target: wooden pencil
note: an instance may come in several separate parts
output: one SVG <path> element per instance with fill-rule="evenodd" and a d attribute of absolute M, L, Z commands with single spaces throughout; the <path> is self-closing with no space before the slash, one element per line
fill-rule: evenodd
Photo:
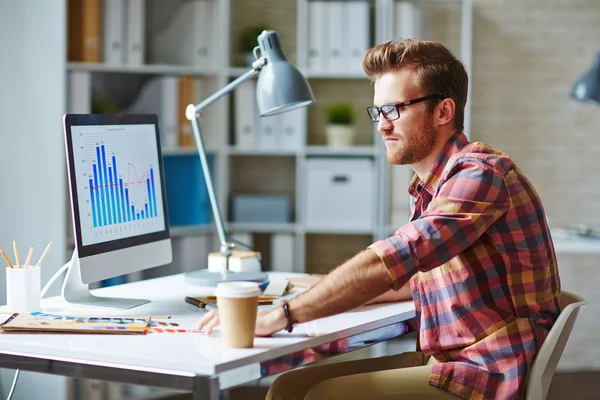
<path fill-rule="evenodd" d="M 18 252 L 18 248 L 16 242 L 17 241 L 13 241 L 13 249 L 15 254 L 16 264 L 16 268 L 20 268 L 20 261 Z"/>
<path fill-rule="evenodd" d="M 52 240 L 47 246 L 40 258 L 36 265 L 37 266 L 39 267 L 49 251 L 51 247 L 52 243 Z"/>
<path fill-rule="evenodd" d="M 31 246 L 25 261 L 23 267 L 27 269 L 30 263 L 34 248 L 35 247 Z"/>
<path fill-rule="evenodd" d="M 0 251 L 0 252 L 2 256 L 9 266 L 10 268 L 14 268 L 14 267 L 10 260 L 6 254 L 1 248 Z"/>

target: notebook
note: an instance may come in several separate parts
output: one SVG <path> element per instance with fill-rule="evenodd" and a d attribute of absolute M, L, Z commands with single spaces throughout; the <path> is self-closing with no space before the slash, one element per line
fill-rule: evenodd
<path fill-rule="evenodd" d="M 81 333 L 104 334 L 145 334 L 150 328 L 150 317 L 130 317 L 126 316 L 116 317 L 90 316 L 67 316 L 65 315 L 37 313 L 13 313 L 5 322 L 0 325 L 0 333 Z"/>

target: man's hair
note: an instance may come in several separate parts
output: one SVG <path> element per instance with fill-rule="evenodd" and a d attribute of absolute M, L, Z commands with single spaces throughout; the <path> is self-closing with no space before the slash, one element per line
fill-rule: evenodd
<path fill-rule="evenodd" d="M 454 100 L 455 104 L 455 129 L 464 130 L 464 112 L 468 90 L 468 75 L 462 62 L 448 49 L 440 43 L 411 38 L 397 41 L 390 41 L 376 46 L 367 51 L 362 60 L 363 68 L 370 80 L 374 81 L 384 73 L 406 69 L 413 70 L 415 79 L 415 85 L 421 89 L 424 95 L 441 94 Z M 434 100 L 427 101 L 428 111 L 432 112 L 438 102 Z"/>

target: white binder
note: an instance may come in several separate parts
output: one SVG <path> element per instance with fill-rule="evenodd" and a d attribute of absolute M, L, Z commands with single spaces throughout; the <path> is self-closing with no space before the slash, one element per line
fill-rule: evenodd
<path fill-rule="evenodd" d="M 235 145 L 237 149 L 251 150 L 258 147 L 257 143 L 259 134 L 259 124 L 258 109 L 256 101 L 256 80 L 249 80 L 237 87 L 234 96 L 235 118 L 234 122 L 235 132 Z"/>
<path fill-rule="evenodd" d="M 70 71 L 68 75 L 68 112 L 76 114 L 87 114 L 91 113 L 91 100 L 92 94 L 91 73 L 87 71 Z"/>
<path fill-rule="evenodd" d="M 306 106 L 298 109 L 278 115 L 279 120 L 279 125 L 281 129 L 277 131 L 277 148 L 282 150 L 295 151 L 299 151 L 305 143 L 306 128 L 307 110 Z"/>
<path fill-rule="evenodd" d="M 122 65 L 125 60 L 125 30 L 126 8 L 125 0 L 104 0 L 103 25 L 103 62 L 109 65 Z"/>
<path fill-rule="evenodd" d="M 179 78 L 174 76 L 160 76 L 152 79 L 144 85 L 138 96 L 126 113 L 149 113 L 158 115 L 161 140 L 161 146 L 163 149 L 172 149 L 178 147 L 178 132 L 179 122 L 177 113 L 179 109 L 178 92 L 179 94 Z"/>
<path fill-rule="evenodd" d="M 145 0 L 126 0 L 127 11 L 126 26 L 126 43 L 125 58 L 128 65 L 136 66 L 143 65 L 145 61 L 145 43 L 144 39 L 145 35 Z"/>
<path fill-rule="evenodd" d="M 325 17 L 324 20 L 326 37 L 325 40 L 325 46 L 328 59 L 328 64 L 327 71 L 336 73 L 347 70 L 343 54 L 344 39 L 343 38 L 342 18 L 332 16 L 341 16 L 344 3 L 338 0 L 336 1 L 329 1 L 324 3 L 325 11 L 326 15 L 332 17 Z"/>
<path fill-rule="evenodd" d="M 308 47 L 308 67 L 311 72 L 320 73 L 328 69 L 328 59 L 325 42 L 326 42 L 326 23 L 325 8 L 326 2 L 322 0 L 308 1 L 309 28 Z"/>
<path fill-rule="evenodd" d="M 419 9 L 416 5 L 411 2 L 405 1 L 400 1 L 395 3 L 395 15 L 396 13 L 395 29 L 396 39 L 402 39 L 418 37 L 422 36 L 420 19 L 421 17 Z"/>
<path fill-rule="evenodd" d="M 294 253 L 294 236 L 291 234 L 273 234 L 271 238 L 271 270 L 281 272 L 294 272 L 294 262 L 295 258 Z"/>
<path fill-rule="evenodd" d="M 343 40 L 342 52 L 346 69 L 353 72 L 362 72 L 362 58 L 370 46 L 370 31 L 369 2 L 362 0 L 343 2 L 342 34 Z"/>
<path fill-rule="evenodd" d="M 259 137 L 258 146 L 260 150 L 277 150 L 277 141 L 278 133 L 281 129 L 280 120 L 277 115 L 272 116 L 262 117 L 259 118 Z"/>

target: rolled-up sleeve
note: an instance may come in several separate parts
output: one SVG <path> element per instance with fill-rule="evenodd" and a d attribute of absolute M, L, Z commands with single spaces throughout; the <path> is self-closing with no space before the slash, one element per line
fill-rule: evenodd
<path fill-rule="evenodd" d="M 505 171 L 501 168 L 495 167 L 486 160 L 471 157 L 458 159 L 447 173 L 429 205 L 419 218 L 408 223 L 401 227 L 389 238 L 375 242 L 369 248 L 375 252 L 386 266 L 392 280 L 394 290 L 399 290 L 417 271 L 427 271 L 446 263 L 474 243 L 493 223 L 510 209 L 510 197 L 504 181 Z"/>

